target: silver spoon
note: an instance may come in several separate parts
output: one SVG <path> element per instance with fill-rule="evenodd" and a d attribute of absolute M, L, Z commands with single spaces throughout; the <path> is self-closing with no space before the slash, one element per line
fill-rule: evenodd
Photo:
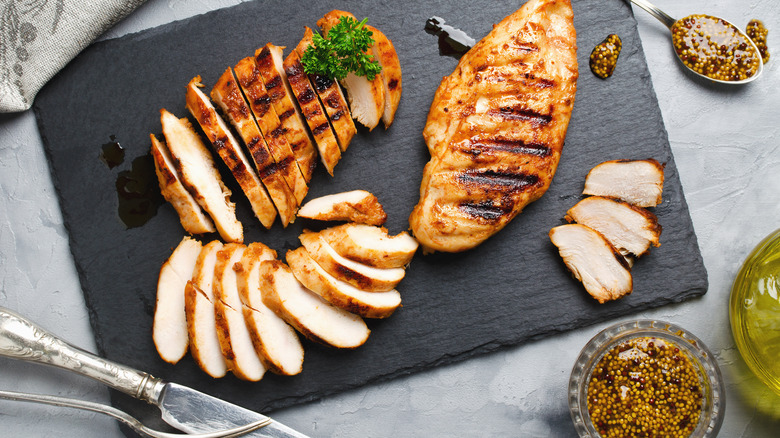
<path fill-rule="evenodd" d="M 759 77 L 763 71 L 763 64 L 760 53 L 754 42 L 743 32 L 736 26 L 726 20 L 718 18 L 722 20 L 735 29 L 746 39 L 753 48 L 759 60 L 758 66 L 756 72 L 751 76 L 742 80 L 731 81 L 716 79 L 702 74 L 685 64 L 675 49 L 675 53 L 680 61 L 685 67 L 698 76 L 707 80 L 719 83 L 732 85 L 743 84 L 751 82 Z M 647 12 L 663 23 L 671 31 L 675 23 L 682 20 L 676 20 L 646 0 L 629 0 L 634 4 Z"/>

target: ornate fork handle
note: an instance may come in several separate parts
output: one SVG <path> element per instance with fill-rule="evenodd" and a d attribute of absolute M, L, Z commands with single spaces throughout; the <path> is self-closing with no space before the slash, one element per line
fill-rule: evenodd
<path fill-rule="evenodd" d="M 84 376 L 94 379 L 115 389 L 152 404 L 156 404 L 164 385 L 163 381 L 146 373 L 99 357 L 74 346 L 51 334 L 39 326 L 6 308 L 0 307 L 0 356 L 12 358 L 54 366 L 75 372 Z"/>

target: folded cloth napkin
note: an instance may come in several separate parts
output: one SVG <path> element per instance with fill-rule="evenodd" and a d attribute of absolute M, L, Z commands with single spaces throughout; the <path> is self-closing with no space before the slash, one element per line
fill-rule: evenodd
<path fill-rule="evenodd" d="M 15 112 L 29 109 L 36 94 L 44 84 L 96 38 L 139 6 L 145 0 L 0 0 L 0 112 Z"/>

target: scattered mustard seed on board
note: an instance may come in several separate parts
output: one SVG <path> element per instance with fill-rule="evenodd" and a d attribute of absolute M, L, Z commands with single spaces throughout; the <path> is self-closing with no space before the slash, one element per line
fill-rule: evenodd
<path fill-rule="evenodd" d="M 622 43 L 618 35 L 614 34 L 609 34 L 606 39 L 599 44 L 595 46 L 590 55 L 590 68 L 594 75 L 603 79 L 609 78 L 613 73 L 620 53 L 622 48 Z"/>
<path fill-rule="evenodd" d="M 747 24 L 746 33 L 754 43 L 758 49 L 764 64 L 768 62 L 770 55 L 768 51 L 767 42 L 768 29 L 764 25 L 762 21 L 754 19 Z"/>

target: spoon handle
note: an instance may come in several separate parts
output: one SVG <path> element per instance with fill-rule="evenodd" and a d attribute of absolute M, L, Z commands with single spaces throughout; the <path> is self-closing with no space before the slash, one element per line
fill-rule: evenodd
<path fill-rule="evenodd" d="M 634 4 L 639 7 L 643 9 L 650 14 L 660 21 L 666 26 L 671 29 L 672 25 L 677 21 L 661 10 L 647 1 L 645 0 L 629 0 Z"/>

